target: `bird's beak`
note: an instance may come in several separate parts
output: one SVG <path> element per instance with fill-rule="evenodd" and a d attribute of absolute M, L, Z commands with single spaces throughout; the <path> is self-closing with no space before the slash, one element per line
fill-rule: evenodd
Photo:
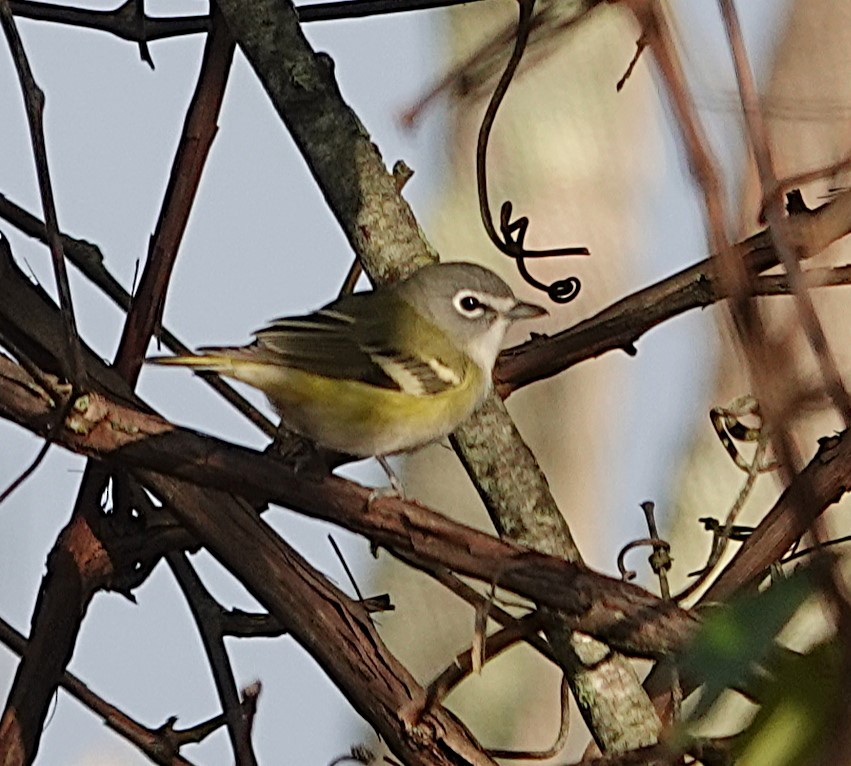
<path fill-rule="evenodd" d="M 506 314 L 509 319 L 513 321 L 524 319 L 529 319 L 538 317 L 548 315 L 548 311 L 544 308 L 536 304 L 526 302 L 518 301 Z"/>

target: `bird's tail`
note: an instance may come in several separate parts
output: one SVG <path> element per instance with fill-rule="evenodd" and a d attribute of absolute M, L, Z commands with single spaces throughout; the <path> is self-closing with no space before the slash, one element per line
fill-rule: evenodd
<path fill-rule="evenodd" d="M 145 361 L 150 364 L 165 366 L 179 366 L 188 367 L 199 372 L 209 371 L 227 375 L 233 373 L 236 360 L 231 350 L 225 349 L 211 349 L 198 354 L 167 357 L 148 357 Z"/>

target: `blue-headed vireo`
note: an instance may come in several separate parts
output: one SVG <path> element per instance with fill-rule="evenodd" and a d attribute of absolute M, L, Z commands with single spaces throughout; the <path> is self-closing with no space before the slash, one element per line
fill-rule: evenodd
<path fill-rule="evenodd" d="M 309 315 L 279 319 L 256 333 L 254 342 L 244 347 L 204 348 L 196 355 L 149 359 L 156 364 L 185 366 L 234 378 L 261 390 L 281 416 L 283 425 L 323 447 L 359 457 L 376 456 L 394 481 L 384 456 L 428 444 L 449 434 L 476 409 L 490 389 L 493 367 L 509 325 L 516 320 L 541 316 L 547 313 L 542 307 L 518 300 L 505 282 L 490 270 L 473 264 L 454 263 L 425 266 L 406 279 L 377 290 L 345 296 Z"/>

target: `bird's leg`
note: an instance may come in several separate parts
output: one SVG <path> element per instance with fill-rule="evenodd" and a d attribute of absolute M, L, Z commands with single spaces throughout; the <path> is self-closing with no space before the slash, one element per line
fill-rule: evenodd
<path fill-rule="evenodd" d="M 403 499 L 405 498 L 405 492 L 401 481 L 393 470 L 385 456 L 377 454 L 376 458 L 389 480 L 390 484 L 390 488 L 378 489 L 373 489 L 370 500 L 380 496 L 384 496 L 391 494 Z"/>

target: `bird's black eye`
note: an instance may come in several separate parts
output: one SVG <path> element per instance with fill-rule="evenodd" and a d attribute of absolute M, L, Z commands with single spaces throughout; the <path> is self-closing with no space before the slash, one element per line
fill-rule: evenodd
<path fill-rule="evenodd" d="M 478 296 L 471 291 L 463 290 L 455 294 L 453 298 L 453 305 L 455 309 L 464 319 L 471 320 L 475 320 L 484 316 L 488 307 Z"/>

